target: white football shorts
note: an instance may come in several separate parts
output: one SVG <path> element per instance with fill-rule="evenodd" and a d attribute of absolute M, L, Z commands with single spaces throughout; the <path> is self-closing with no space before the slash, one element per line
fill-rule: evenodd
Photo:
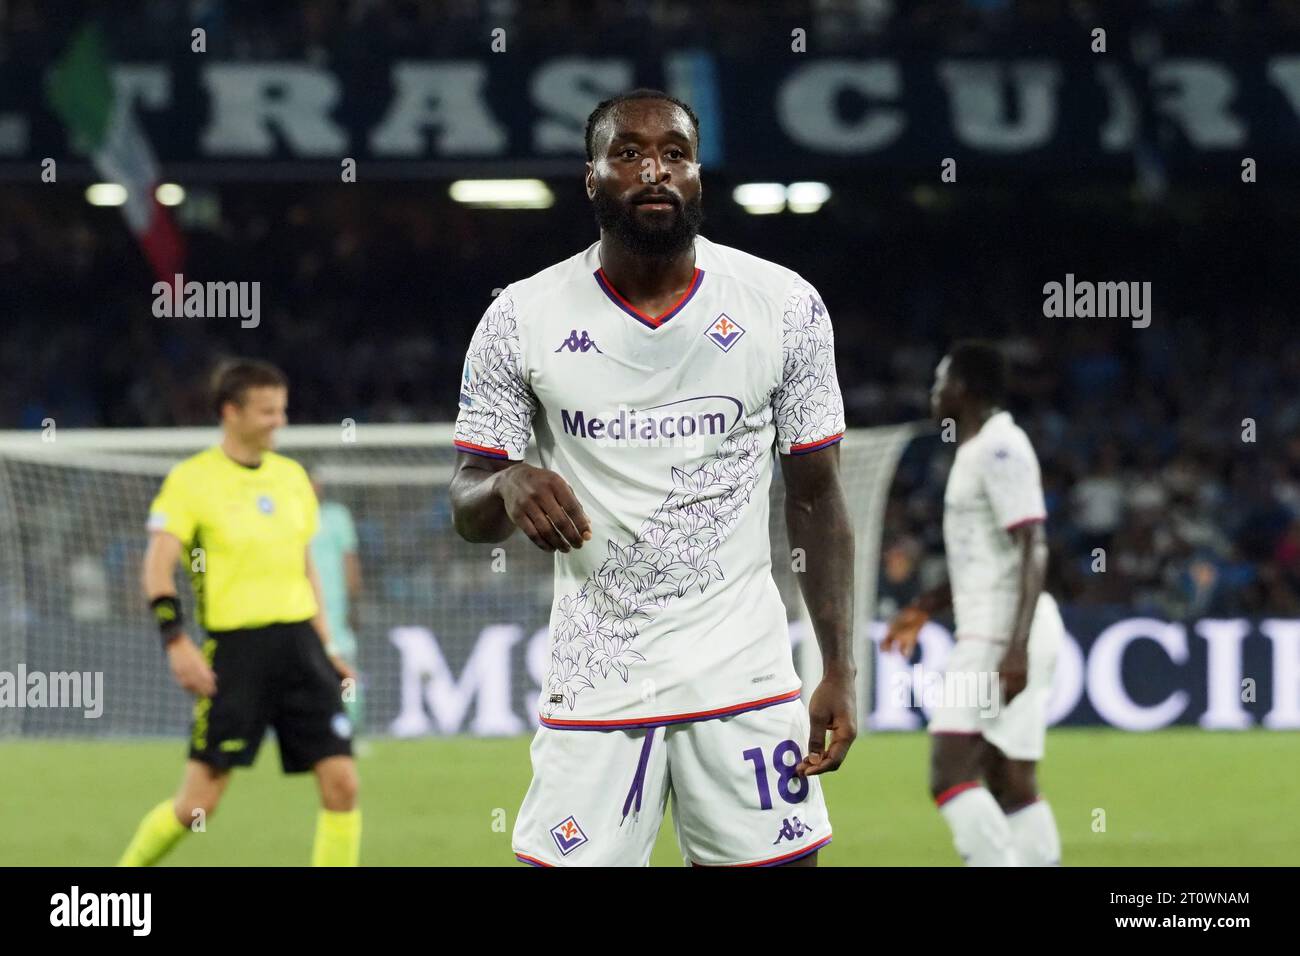
<path fill-rule="evenodd" d="M 1054 598 L 1043 592 L 1036 607 L 1027 645 L 1028 657 L 1027 686 L 1006 706 L 996 673 L 1008 643 L 959 636 L 949 654 L 944 673 L 944 692 L 936 695 L 936 706 L 930 707 L 929 733 L 980 734 L 1011 760 L 1041 761 L 1044 751 L 1048 705 L 1057 658 L 1064 635 L 1064 625 Z"/>
<path fill-rule="evenodd" d="M 789 862 L 811 854 L 831 841 L 831 828 L 819 778 L 797 776 L 793 769 L 804 757 L 809 737 L 809 717 L 803 700 L 795 700 L 727 717 L 635 730 L 584 730 L 539 728 L 530 748 L 534 775 L 513 830 L 513 850 L 520 861 L 538 866 L 647 866 L 671 793 L 677 840 L 687 866 L 764 866 Z"/>

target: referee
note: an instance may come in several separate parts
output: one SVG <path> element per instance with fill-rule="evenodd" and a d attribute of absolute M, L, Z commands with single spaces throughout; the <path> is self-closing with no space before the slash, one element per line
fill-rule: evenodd
<path fill-rule="evenodd" d="M 358 865 L 361 827 L 357 775 L 351 749 L 352 728 L 341 703 L 340 682 L 355 675 L 333 651 L 309 546 L 318 528 L 318 505 L 307 474 L 299 464 L 271 451 L 275 431 L 286 423 L 288 380 L 273 364 L 239 359 L 217 371 L 214 404 L 222 426 L 222 442 L 179 463 L 170 471 L 149 511 L 150 540 L 143 564 L 143 586 L 157 621 L 171 670 L 180 687 L 197 695 L 186 770 L 177 794 L 154 807 L 143 819 L 118 865 L 141 866 L 158 862 L 190 828 L 215 810 L 229 782 L 231 767 L 252 766 L 268 724 L 275 729 L 284 773 L 315 772 L 321 797 L 312 865 Z M 190 568 L 198 606 L 195 615 L 207 635 L 201 650 L 187 635 L 173 576 L 178 560 Z"/>

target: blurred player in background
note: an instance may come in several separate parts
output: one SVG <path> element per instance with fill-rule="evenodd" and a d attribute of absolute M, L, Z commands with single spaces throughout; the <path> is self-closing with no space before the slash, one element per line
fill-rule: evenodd
<path fill-rule="evenodd" d="M 214 812 L 229 782 L 231 767 L 252 765 L 268 725 L 274 727 L 285 773 L 315 772 L 321 797 L 312 861 L 314 865 L 357 865 L 362 821 L 357 803 L 358 782 L 351 747 L 351 727 L 340 700 L 340 679 L 353 676 L 349 666 L 329 649 L 329 632 L 309 545 L 318 528 L 318 502 L 302 466 L 272 451 L 274 432 L 286 422 L 288 379 L 270 363 L 242 359 L 219 370 L 214 380 L 215 408 L 222 425 L 222 442 L 173 466 L 149 511 L 150 539 L 143 566 L 143 586 L 154 613 L 173 675 L 181 687 L 197 695 L 187 764 L 179 792 L 148 812 L 118 864 L 129 867 L 155 864 L 197 820 Z M 187 635 L 173 576 L 178 560 L 190 568 L 198 606 L 196 617 L 208 636 L 201 651 Z"/>
<path fill-rule="evenodd" d="M 356 636 L 356 601 L 362 589 L 362 575 L 355 525 L 350 511 L 343 503 L 324 499 L 322 482 L 317 474 L 312 475 L 312 484 L 320 505 L 320 529 L 311 544 L 311 553 L 319 578 L 326 616 L 335 652 L 354 671 L 358 671 L 356 679 L 344 685 L 343 701 L 355 732 L 362 731 L 364 708 L 362 680 L 358 670 L 358 644 Z"/>
<path fill-rule="evenodd" d="M 504 289 L 488 309 L 468 346 L 454 443 L 461 452 L 451 490 L 456 529 L 470 542 L 502 542 L 517 528 L 555 558 L 555 594 L 538 732 L 531 748 L 534 775 L 513 831 L 515 856 L 532 865 L 647 865 L 671 792 L 679 845 L 687 862 L 698 865 L 812 865 L 832 835 L 818 774 L 838 768 L 855 736 L 854 669 L 851 653 L 853 541 L 837 467 L 844 422 L 829 318 L 816 290 L 794 271 L 696 235 L 702 218 L 698 121 L 689 107 L 659 91 L 640 90 L 602 102 L 588 119 L 586 189 L 600 227 L 600 239 L 576 255 Z M 790 543 L 808 562 L 799 578 L 824 659 L 824 676 L 805 709 L 793 664 L 786 612 L 771 574 L 768 505 L 775 451 L 785 476 Z M 535 429 L 543 468 L 522 461 Z"/>
<path fill-rule="evenodd" d="M 930 791 L 951 829 L 958 852 L 970 866 L 1059 865 L 1061 844 L 1051 809 L 1038 793 L 1035 770 L 1044 750 L 1048 698 L 1064 627 L 1054 598 L 1043 590 L 1048 554 L 1043 525 L 1046 513 L 1038 460 L 1027 436 L 1003 408 L 1007 374 L 1001 353 L 991 344 L 969 340 L 957 343 L 938 365 L 931 395 L 933 415 L 946 427 L 954 427 L 958 446 L 945 489 L 943 531 L 950 581 L 924 594 L 895 617 L 881 646 L 909 657 L 929 616 L 952 605 L 956 618 L 955 643 L 948 659 L 945 680 L 942 705 L 932 709 L 928 727 L 932 743 Z M 992 707 L 971 692 L 982 682 L 992 688 Z"/>

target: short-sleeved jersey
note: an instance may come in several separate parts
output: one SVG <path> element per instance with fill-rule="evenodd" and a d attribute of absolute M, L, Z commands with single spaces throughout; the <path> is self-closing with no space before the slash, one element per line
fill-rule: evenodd
<path fill-rule="evenodd" d="M 182 562 L 190 572 L 198 604 L 198 620 L 209 632 L 307 620 L 316 614 L 317 606 L 306 570 L 307 548 L 318 527 L 318 504 L 306 473 L 296 461 L 267 451 L 257 467 L 242 466 L 216 445 L 173 466 L 151 506 L 147 526 L 150 531 L 167 531 L 183 542 Z"/>
<path fill-rule="evenodd" d="M 956 636 L 998 641 L 1010 640 L 1018 593 L 1021 557 L 1008 531 L 1020 525 L 1045 519 L 1046 512 L 1038 461 L 1028 437 L 1005 410 L 989 417 L 977 434 L 958 447 L 945 489 L 943 530 L 956 623 Z"/>
<path fill-rule="evenodd" d="M 814 287 L 788 269 L 697 236 L 694 279 L 675 305 L 659 316 L 645 315 L 621 297 L 601 271 L 598 244 L 500 292 L 473 335 L 464 369 L 455 439 L 459 450 L 502 459 L 521 460 L 534 431 L 542 465 L 566 479 L 592 523 L 593 539 L 569 553 L 556 552 L 550 650 L 540 700 L 540 720 L 547 726 L 580 730 L 643 727 L 723 716 L 795 699 L 801 689 L 792 661 L 785 608 L 772 578 L 769 533 L 769 488 L 775 455 L 813 452 L 841 440 L 844 424 L 829 316 Z"/>
<path fill-rule="evenodd" d="M 311 543 L 311 552 L 320 580 L 322 595 L 331 632 L 346 626 L 349 606 L 345 555 L 357 552 L 357 536 L 350 510 L 340 502 L 326 501 L 320 504 L 320 528 Z"/>

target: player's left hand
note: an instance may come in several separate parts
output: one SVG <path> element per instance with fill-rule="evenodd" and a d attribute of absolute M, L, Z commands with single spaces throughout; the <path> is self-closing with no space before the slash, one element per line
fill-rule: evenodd
<path fill-rule="evenodd" d="M 339 676 L 341 681 L 351 679 L 355 682 L 357 675 L 355 671 L 341 656 L 336 654 L 329 657 L 331 664 Z"/>
<path fill-rule="evenodd" d="M 851 745 L 856 737 L 856 705 L 854 679 L 851 675 L 826 675 L 820 682 L 809 701 L 810 737 L 807 756 L 794 768 L 799 775 L 815 775 L 836 770 L 843 762 Z M 830 745 L 826 744 L 827 730 L 831 733 Z"/>
<path fill-rule="evenodd" d="M 1026 650 L 1012 645 L 1002 657 L 999 667 L 1000 680 L 1002 685 L 1004 706 L 1009 703 L 1021 692 L 1025 689 L 1027 682 L 1027 670 L 1028 664 Z"/>

